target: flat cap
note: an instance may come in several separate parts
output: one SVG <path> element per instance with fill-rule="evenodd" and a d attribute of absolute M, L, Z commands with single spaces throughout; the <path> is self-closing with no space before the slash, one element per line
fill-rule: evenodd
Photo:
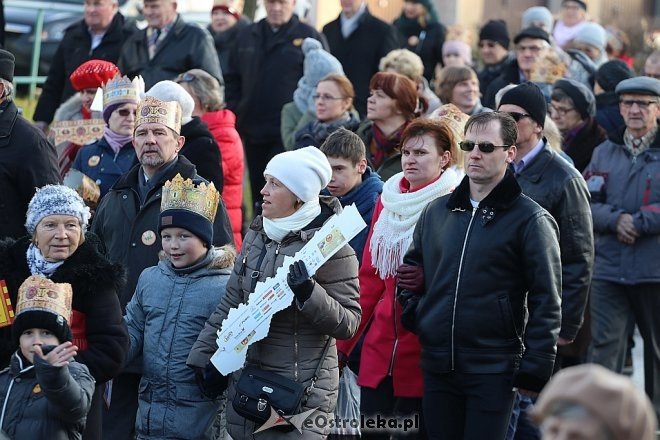
<path fill-rule="evenodd" d="M 542 29 L 537 27 L 529 27 L 524 29 L 514 37 L 514 45 L 524 38 L 536 39 L 540 39 L 544 40 L 550 44 L 550 37 L 548 33 Z"/>
<path fill-rule="evenodd" d="M 645 95 L 660 96 L 660 80 L 645 76 L 639 76 L 628 79 L 622 81 L 616 86 L 615 93 L 619 95 L 626 93 L 644 94 Z"/>

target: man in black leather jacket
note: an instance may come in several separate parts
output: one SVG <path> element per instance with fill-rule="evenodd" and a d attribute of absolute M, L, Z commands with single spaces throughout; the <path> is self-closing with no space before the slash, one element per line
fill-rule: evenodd
<path fill-rule="evenodd" d="M 423 267 L 423 282 L 409 290 L 403 289 L 399 298 L 409 298 L 404 307 L 404 316 L 412 312 L 413 318 L 403 323 L 419 335 L 424 383 L 423 409 L 429 435 L 433 439 L 503 439 L 506 433 L 515 389 L 530 396 L 538 393 L 552 374 L 560 322 L 561 267 L 557 224 L 549 213 L 523 193 L 508 166 L 516 156 L 517 125 L 511 116 L 495 112 L 472 116 L 467 123 L 464 143 L 466 176 L 453 193 L 431 202 L 423 212 L 416 226 L 412 244 L 404 259 L 404 266 Z"/>
<path fill-rule="evenodd" d="M 558 342 L 559 354 L 556 361 L 557 367 L 561 367 L 563 346 L 570 352 L 569 345 L 573 343 L 582 324 L 587 301 L 594 259 L 593 225 L 590 207 L 590 195 L 583 177 L 577 169 L 556 153 L 541 134 L 547 112 L 547 104 L 539 87 L 530 82 L 526 82 L 503 94 L 498 111 L 508 112 L 517 118 L 518 136 L 516 142 L 518 152 L 513 164 L 515 175 L 524 193 L 549 211 L 559 226 L 562 270 L 562 319 Z M 525 431 L 538 429 L 529 423 L 524 415 L 531 409 L 532 400 L 524 396 L 517 396 L 512 416 L 510 439 L 516 430 Z"/>

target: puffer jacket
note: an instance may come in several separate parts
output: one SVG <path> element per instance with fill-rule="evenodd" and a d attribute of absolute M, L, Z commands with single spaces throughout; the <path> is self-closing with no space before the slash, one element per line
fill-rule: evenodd
<path fill-rule="evenodd" d="M 418 334 L 421 347 L 421 368 L 432 373 L 457 372 L 471 374 L 515 374 L 514 386 L 539 392 L 552 374 L 560 322 L 561 265 L 557 226 L 551 215 L 528 197 L 523 195 L 512 173 L 508 171 L 503 180 L 474 209 L 470 201 L 469 181 L 467 175 L 454 193 L 431 202 L 423 211 L 414 231 L 413 242 L 404 259 L 405 263 L 424 267 L 425 289 L 416 307 L 413 328 Z"/>
<path fill-rule="evenodd" d="M 318 379 L 301 412 L 313 408 L 319 408 L 310 418 L 318 416 L 332 417 L 336 402 L 339 376 L 336 348 L 333 338 L 345 339 L 354 335 L 360 321 L 361 312 L 359 304 L 357 260 L 350 246 L 344 246 L 313 275 L 316 281 L 311 297 L 300 308 L 296 303 L 273 316 L 267 337 L 253 344 L 248 348 L 247 365 L 254 365 L 299 382 L 306 387 L 310 385 L 312 375 L 318 364 L 322 362 Z M 321 197 L 322 213 L 301 231 L 287 235 L 280 244 L 268 239 L 263 229 L 262 218 L 258 217 L 254 220 L 246 237 L 227 286 L 227 292 L 201 333 L 188 358 L 188 366 L 204 367 L 216 350 L 216 331 L 220 329 L 230 310 L 247 301 L 257 282 L 273 276 L 277 268 L 281 267 L 285 256 L 291 256 L 298 252 L 331 215 L 342 210 L 336 198 Z M 235 440 L 251 438 L 257 426 L 238 415 L 229 402 L 227 409 L 228 434 Z M 303 438 L 326 438 L 330 427 L 323 428 L 314 423 L 311 427 L 303 426 Z M 286 435 L 271 429 L 259 434 L 258 439 L 302 438 L 296 430 Z M 231 374 L 229 383 L 228 402 L 234 397 L 236 382 L 240 376 L 241 369 Z M 331 338 L 329 350 L 324 360 L 319 359 L 329 336 Z M 251 274 L 259 274 L 257 279 L 252 278 Z"/>
<path fill-rule="evenodd" d="M 201 120 L 207 124 L 219 147 L 223 176 L 224 185 L 222 191 L 222 196 L 230 219 L 236 248 L 240 248 L 242 241 L 241 229 L 242 225 L 242 209 L 244 166 L 244 154 L 242 141 L 236 129 L 236 116 L 228 108 L 213 112 L 208 112 L 201 116 Z"/>
<path fill-rule="evenodd" d="M 562 320 L 560 336 L 573 341 L 582 324 L 586 306 L 594 259 L 593 228 L 589 202 L 590 198 L 584 179 L 577 170 L 558 155 L 546 142 L 543 148 L 530 164 L 524 168 L 516 177 L 523 193 L 539 204 L 551 214 L 559 226 L 562 269 Z"/>
<path fill-rule="evenodd" d="M 628 285 L 660 282 L 660 272 L 657 265 L 660 257 L 660 134 L 656 136 L 650 147 L 635 158 L 624 147 L 623 132 L 619 132 L 617 136 L 612 137 L 596 148 L 591 161 L 584 173 L 592 198 L 591 206 L 596 237 L 595 242 L 595 261 L 593 278 Z M 633 245 L 624 244 L 617 239 L 616 224 L 619 216 L 624 213 L 628 213 L 632 215 L 635 228 L 639 234 Z"/>
<path fill-rule="evenodd" d="M 35 365 L 31 364 L 18 353 L 14 353 L 9 367 L 0 372 L 0 392 L 3 402 L 0 418 L 0 430 L 12 439 L 81 440 L 94 389 L 94 380 L 85 365 L 73 361 L 66 367 L 54 367 L 38 356 L 35 356 Z"/>
<path fill-rule="evenodd" d="M 142 374 L 139 389 L 136 429 L 138 439 L 207 439 L 205 432 L 211 423 L 221 403 L 220 399 L 211 399 L 203 395 L 196 384 L 193 369 L 186 366 L 186 359 L 200 332 L 224 295 L 227 281 L 234 263 L 235 251 L 231 245 L 216 249 L 212 249 L 198 266 L 189 270 L 174 269 L 168 260 L 164 260 L 142 272 L 134 295 L 126 309 L 126 318 L 130 339 L 128 363 L 142 355 L 143 361 Z"/>
<path fill-rule="evenodd" d="M 116 155 L 104 137 L 96 142 L 82 147 L 78 152 L 71 167 L 81 172 L 95 181 L 100 188 L 101 197 L 103 197 L 120 177 L 137 163 L 136 152 L 131 142 L 125 143 Z"/>

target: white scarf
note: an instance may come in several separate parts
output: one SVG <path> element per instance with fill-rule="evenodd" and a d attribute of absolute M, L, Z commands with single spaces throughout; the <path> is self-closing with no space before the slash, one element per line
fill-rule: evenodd
<path fill-rule="evenodd" d="M 304 203 L 298 210 L 289 216 L 283 218 L 273 219 L 269 219 L 263 216 L 263 227 L 268 237 L 277 242 L 281 242 L 283 238 L 291 232 L 295 232 L 299 231 L 317 217 L 321 212 L 318 196 L 314 199 Z"/>
<path fill-rule="evenodd" d="M 54 273 L 56 269 L 64 263 L 64 260 L 56 262 L 50 262 L 45 259 L 39 248 L 32 243 L 31 242 L 26 252 L 27 262 L 32 275 L 41 275 L 49 277 Z"/>
<path fill-rule="evenodd" d="M 402 262 L 405 254 L 410 246 L 415 225 L 424 207 L 433 200 L 452 191 L 459 182 L 458 174 L 453 169 L 447 168 L 438 180 L 414 192 L 402 193 L 400 187 L 400 183 L 403 178 L 403 172 L 396 174 L 385 182 L 381 197 L 383 209 L 375 223 L 369 247 L 372 258 L 372 264 L 382 280 L 394 276 L 398 267 Z"/>

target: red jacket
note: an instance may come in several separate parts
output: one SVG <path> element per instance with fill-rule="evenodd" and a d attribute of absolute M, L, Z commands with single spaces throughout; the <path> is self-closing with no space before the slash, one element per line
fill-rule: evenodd
<path fill-rule="evenodd" d="M 236 117 L 232 111 L 226 109 L 213 112 L 208 112 L 200 117 L 208 126 L 219 146 L 221 155 L 224 184 L 222 195 L 232 226 L 234 240 L 236 248 L 240 249 L 242 241 L 241 231 L 242 225 L 242 213 L 241 208 L 242 202 L 244 167 L 244 155 L 242 142 L 236 128 Z"/>
<path fill-rule="evenodd" d="M 398 397 L 406 397 L 421 398 L 423 394 L 423 378 L 420 366 L 420 346 L 417 336 L 403 328 L 400 317 L 402 308 L 395 298 L 396 277 L 389 277 L 384 280 L 380 278 L 372 264 L 370 244 L 374 226 L 384 208 L 379 197 L 374 211 L 359 273 L 360 291 L 360 305 L 362 309 L 361 323 L 355 336 L 350 340 L 337 341 L 337 350 L 349 355 L 370 321 L 372 321 L 364 341 L 361 354 L 358 384 L 370 388 L 376 388 L 386 376 L 391 375 L 393 380 L 394 395 Z"/>

